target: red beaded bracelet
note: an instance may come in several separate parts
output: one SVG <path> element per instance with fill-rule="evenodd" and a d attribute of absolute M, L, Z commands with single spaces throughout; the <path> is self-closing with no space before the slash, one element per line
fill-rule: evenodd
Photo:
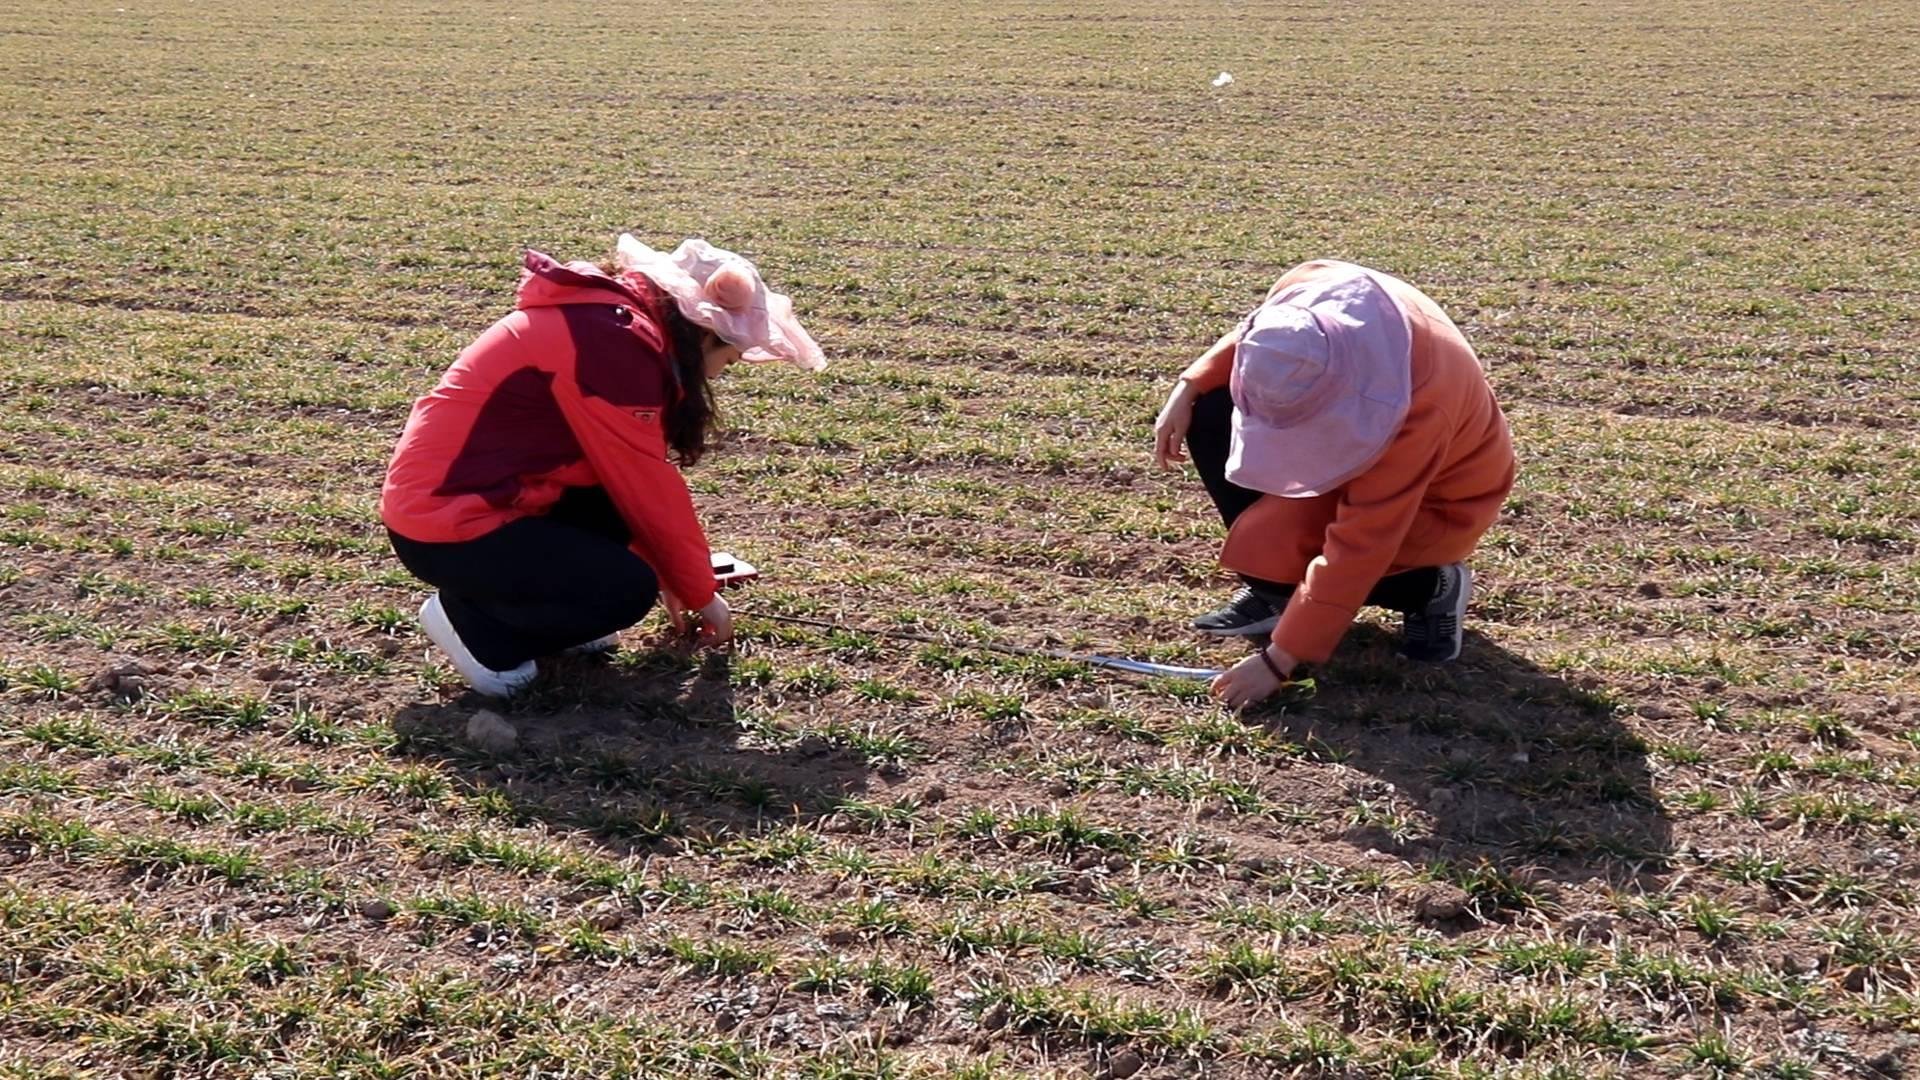
<path fill-rule="evenodd" d="M 1266 665 L 1280 683 L 1284 684 L 1288 681 L 1288 677 L 1271 658 L 1268 647 L 1264 646 L 1259 650 L 1259 654 Z"/>

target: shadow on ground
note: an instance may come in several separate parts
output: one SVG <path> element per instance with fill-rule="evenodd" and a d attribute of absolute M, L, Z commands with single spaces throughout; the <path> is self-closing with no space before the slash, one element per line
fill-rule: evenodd
<path fill-rule="evenodd" d="M 668 837 L 721 835 L 762 830 L 783 820 L 817 818 L 866 788 L 873 769 L 862 756 L 808 738 L 788 745 L 756 745 L 736 718 L 727 655 L 646 651 L 617 653 L 611 658 L 562 658 L 544 663 L 541 681 L 508 704 L 468 694 L 449 703 L 410 705 L 393 715 L 394 756 L 437 762 L 500 817 L 587 833 L 618 853 L 644 852 Z M 490 753 L 467 738 L 468 723 L 482 709 L 492 709 L 518 731 L 513 748 Z"/>
<path fill-rule="evenodd" d="M 1374 779 L 1353 795 L 1352 842 L 1459 867 L 1490 866 L 1508 874 L 1573 883 L 1601 879 L 1615 886 L 1651 882 L 1666 869 L 1672 846 L 1671 825 L 1655 790 L 1645 742 L 1621 722 L 1617 700 L 1603 684 L 1570 682 L 1470 631 L 1460 660 L 1448 665 L 1413 665 L 1395 655 L 1396 636 L 1357 626 L 1337 657 L 1317 672 L 1317 692 L 1272 720 L 1275 731 L 1308 746 L 1319 758 L 1336 760 Z M 1432 831 L 1394 818 L 1390 808 L 1396 796 L 1421 805 L 1433 819 Z"/>

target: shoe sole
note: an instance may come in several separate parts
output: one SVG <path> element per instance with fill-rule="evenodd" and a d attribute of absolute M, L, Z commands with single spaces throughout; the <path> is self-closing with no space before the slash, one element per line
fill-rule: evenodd
<path fill-rule="evenodd" d="M 1464 632 L 1464 616 L 1472 595 L 1473 576 L 1470 567 L 1461 566 L 1462 577 L 1461 588 L 1451 611 L 1452 616 L 1459 631 L 1454 637 L 1452 650 L 1448 655 L 1427 661 L 1431 663 L 1445 663 L 1455 661 L 1463 650 Z"/>
<path fill-rule="evenodd" d="M 521 680 L 511 680 L 482 666 L 467 651 L 447 617 L 436 593 L 423 602 L 418 617 L 423 631 L 430 641 L 446 655 L 456 670 L 474 691 L 486 696 L 506 698 L 523 689 L 533 681 L 533 675 Z"/>
<path fill-rule="evenodd" d="M 1453 609 L 1453 615 L 1458 631 L 1454 638 L 1454 646 L 1446 661 L 1456 660 L 1463 648 L 1464 636 L 1464 616 L 1471 599 L 1473 588 L 1473 575 L 1470 567 L 1461 564 L 1462 584 L 1459 598 Z"/>
<path fill-rule="evenodd" d="M 1269 636 L 1278 623 L 1280 617 L 1276 615 L 1262 620 L 1232 629 L 1215 629 L 1192 627 L 1197 632 L 1218 638 Z"/>

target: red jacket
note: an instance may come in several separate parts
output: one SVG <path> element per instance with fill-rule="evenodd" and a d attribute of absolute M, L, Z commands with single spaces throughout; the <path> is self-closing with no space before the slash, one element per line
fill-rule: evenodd
<path fill-rule="evenodd" d="M 528 251 L 514 312 L 499 320 L 463 351 L 432 391 L 416 402 L 390 463 L 381 501 L 382 518 L 390 530 L 418 542 L 441 543 L 471 540 L 517 519 L 546 512 L 570 486 L 604 486 L 632 533 L 631 549 L 653 568 L 665 588 L 691 608 L 703 607 L 717 591 L 709 551 L 684 479 L 667 458 L 663 416 L 680 395 L 666 334 L 653 314 L 656 298 L 585 263 L 559 264 L 547 255 Z"/>

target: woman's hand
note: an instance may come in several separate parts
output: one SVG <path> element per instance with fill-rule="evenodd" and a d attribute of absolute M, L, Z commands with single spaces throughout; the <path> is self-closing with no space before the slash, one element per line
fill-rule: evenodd
<path fill-rule="evenodd" d="M 1214 679 L 1210 687 L 1211 694 L 1230 708 L 1241 710 L 1265 700 L 1280 690 L 1285 682 L 1284 676 L 1289 678 L 1298 664 L 1297 660 L 1278 646 L 1269 644 L 1265 648 L 1265 657 L 1258 653 L 1248 656 Z"/>
<path fill-rule="evenodd" d="M 661 600 L 667 611 L 671 628 L 676 636 L 685 637 L 689 632 L 688 620 L 685 606 L 673 593 L 663 588 L 660 593 Z"/>
<path fill-rule="evenodd" d="M 1162 469 L 1171 469 L 1186 461 L 1185 441 L 1192 417 L 1193 403 L 1197 396 L 1190 382 L 1179 378 L 1155 422 L 1154 463 Z"/>
<path fill-rule="evenodd" d="M 698 645 L 709 647 L 722 646 L 732 641 L 734 634 L 733 622 L 729 607 L 722 596 L 716 592 L 713 599 L 699 611 L 696 638 Z"/>

